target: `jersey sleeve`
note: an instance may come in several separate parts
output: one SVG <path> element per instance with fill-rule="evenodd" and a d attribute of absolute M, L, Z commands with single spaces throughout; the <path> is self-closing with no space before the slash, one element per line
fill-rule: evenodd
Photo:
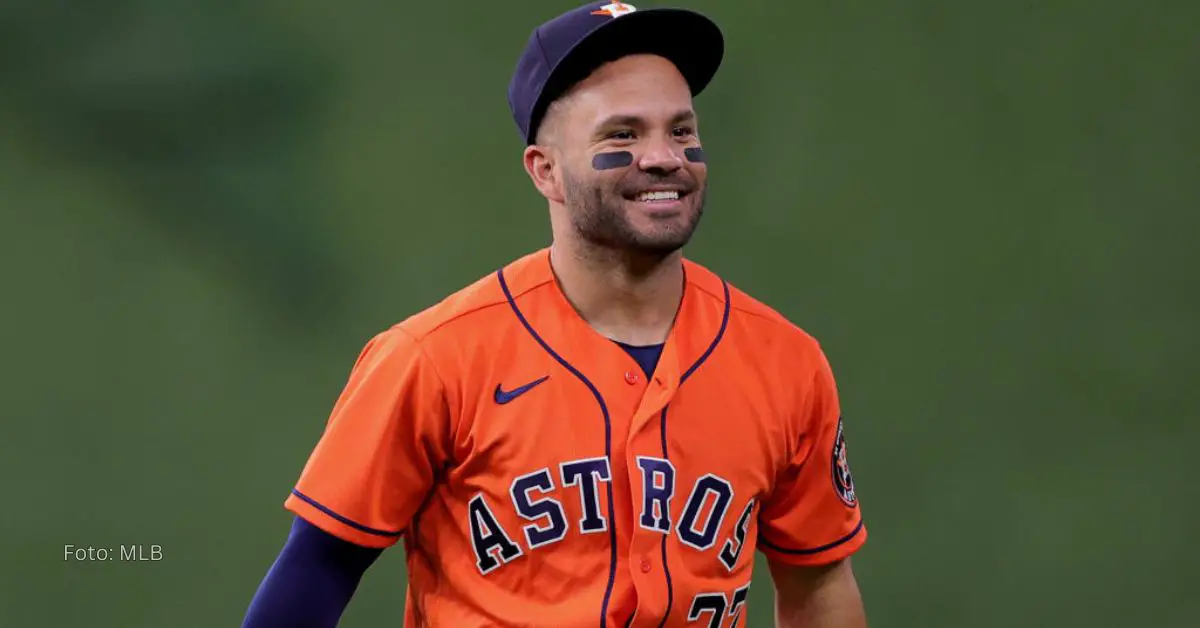
<path fill-rule="evenodd" d="M 397 326 L 373 337 L 362 350 L 332 410 L 322 434 L 285 503 L 285 508 L 336 537 L 363 546 L 381 548 L 391 546 L 402 536 L 433 485 L 435 472 L 445 461 L 450 431 L 449 410 L 442 381 L 417 341 Z"/>
<path fill-rule="evenodd" d="M 805 387 L 798 403 L 798 441 L 793 447 L 791 460 L 782 471 L 773 490 L 765 499 L 759 517 L 759 549 L 770 559 L 797 565 L 819 565 L 834 562 L 852 554 L 865 543 L 867 534 L 846 455 L 846 443 L 836 385 L 829 363 L 823 353 L 819 353 L 811 385 Z"/>

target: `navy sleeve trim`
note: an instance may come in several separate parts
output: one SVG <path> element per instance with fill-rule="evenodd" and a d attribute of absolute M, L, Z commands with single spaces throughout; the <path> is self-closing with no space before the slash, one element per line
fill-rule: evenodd
<path fill-rule="evenodd" d="M 342 523 L 359 531 L 369 534 L 385 537 L 398 537 L 403 534 L 403 530 L 397 531 L 389 531 L 376 529 L 360 524 L 337 513 L 297 490 L 293 489 L 292 494 L 325 514 Z"/>
<path fill-rule="evenodd" d="M 828 544 L 813 548 L 799 549 L 791 549 L 782 547 L 771 542 L 760 533 L 759 540 L 763 546 L 780 553 L 794 555 L 809 555 L 816 554 L 833 549 L 854 539 L 864 527 L 864 520 L 860 519 L 858 525 L 849 533 L 843 537 Z"/>

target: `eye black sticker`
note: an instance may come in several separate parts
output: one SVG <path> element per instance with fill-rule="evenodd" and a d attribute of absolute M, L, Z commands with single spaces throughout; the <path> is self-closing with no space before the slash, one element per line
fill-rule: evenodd
<path fill-rule="evenodd" d="M 633 161 L 633 156 L 631 152 L 625 151 L 602 153 L 594 155 L 592 162 L 593 168 L 597 170 L 602 170 L 618 168 L 629 166 Z"/>

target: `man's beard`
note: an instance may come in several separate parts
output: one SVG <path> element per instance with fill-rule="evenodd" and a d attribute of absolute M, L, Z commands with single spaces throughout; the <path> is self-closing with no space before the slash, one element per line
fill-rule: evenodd
<path fill-rule="evenodd" d="M 661 256 L 677 251 L 689 242 L 702 217 L 707 189 L 693 186 L 686 198 L 695 198 L 696 207 L 692 214 L 655 225 L 648 229 L 639 229 L 631 221 L 625 210 L 626 199 L 618 190 L 605 188 L 584 181 L 564 172 L 564 186 L 565 202 L 573 228 L 584 241 L 603 248 L 645 255 Z M 656 184 L 670 181 L 670 177 L 656 177 Z"/>

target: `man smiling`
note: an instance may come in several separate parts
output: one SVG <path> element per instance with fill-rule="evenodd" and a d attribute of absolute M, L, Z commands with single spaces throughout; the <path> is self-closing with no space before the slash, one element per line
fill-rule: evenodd
<path fill-rule="evenodd" d="M 714 23 L 698 13 L 674 9 L 640 10 L 626 3 L 592 3 L 559 16 L 534 30 L 510 83 L 509 104 L 525 145 L 522 164 L 547 204 L 553 241 L 377 335 L 367 343 L 286 505 L 297 517 L 293 534 L 252 604 L 245 626 L 333 626 L 375 553 L 403 539 L 408 567 L 405 626 L 733 626 L 743 624 L 756 550 L 768 557 L 778 627 L 863 628 L 867 621 L 849 557 L 866 543 L 866 531 L 848 462 L 840 402 L 829 363 L 817 341 L 785 318 L 681 254 L 704 214 L 708 170 L 692 99 L 711 82 L 723 57 L 723 37 Z"/>

